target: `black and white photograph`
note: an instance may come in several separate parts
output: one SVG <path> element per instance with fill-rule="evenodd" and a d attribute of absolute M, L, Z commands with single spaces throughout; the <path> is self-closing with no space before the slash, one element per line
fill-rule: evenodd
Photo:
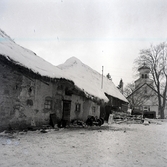
<path fill-rule="evenodd" d="M 167 167 L 167 162 L 167 0 L 26 0 L 0 0 L 0 127 L 0 167 L 127 167 Z"/>

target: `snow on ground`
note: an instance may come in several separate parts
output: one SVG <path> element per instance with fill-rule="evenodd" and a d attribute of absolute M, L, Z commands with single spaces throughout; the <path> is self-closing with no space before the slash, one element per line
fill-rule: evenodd
<path fill-rule="evenodd" d="M 0 133 L 0 167 L 34 167 L 38 166 L 43 167 L 71 167 L 79 167 L 77 166 L 86 167 L 134 167 L 167 167 L 167 123 L 161 121 L 159 125 L 154 123 L 146 126 L 141 124 L 114 124 L 107 126 L 105 125 L 99 128 L 95 127 L 91 128 L 74 128 L 64 129 L 57 131 L 51 128 L 48 133 L 42 133 L 39 131 L 33 131 L 14 133 L 15 138 L 10 138 L 4 133 Z"/>

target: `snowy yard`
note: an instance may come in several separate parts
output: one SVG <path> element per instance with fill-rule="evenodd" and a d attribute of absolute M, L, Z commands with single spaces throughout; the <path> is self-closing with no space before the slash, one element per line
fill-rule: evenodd
<path fill-rule="evenodd" d="M 146 126 L 141 124 L 113 124 L 109 126 L 105 125 L 99 128 L 95 127 L 91 128 L 76 128 L 64 129 L 57 131 L 51 128 L 48 133 L 42 133 L 39 131 L 32 131 L 15 133 L 13 139 L 4 133 L 0 133 L 0 167 L 38 167 L 80 167 L 78 166 L 85 167 L 122 167 L 167 167 L 167 123 L 159 121 L 160 124 L 151 124 Z"/>

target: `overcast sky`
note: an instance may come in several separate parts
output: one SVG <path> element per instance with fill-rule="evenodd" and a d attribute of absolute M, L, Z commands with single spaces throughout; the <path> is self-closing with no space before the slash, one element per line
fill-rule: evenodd
<path fill-rule="evenodd" d="M 104 74 L 110 73 L 111 76 L 116 86 L 118 85 L 121 78 L 122 78 L 125 85 L 136 80 L 133 77 L 134 73 L 132 71 L 134 65 L 133 62 L 139 55 L 139 50 L 147 48 L 152 44 L 154 45 L 167 40 L 167 0 L 0 0 L 0 28 L 8 34 L 17 43 L 35 52 L 39 56 L 55 65 L 63 64 L 70 57 L 74 56 L 81 60 L 84 63 L 101 73 L 102 67 L 104 65 Z"/>

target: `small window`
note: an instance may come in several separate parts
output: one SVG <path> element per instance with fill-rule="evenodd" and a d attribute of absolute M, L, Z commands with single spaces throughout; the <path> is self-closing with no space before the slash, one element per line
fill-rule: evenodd
<path fill-rule="evenodd" d="M 59 85 L 57 88 L 57 90 L 63 90 L 63 85 Z"/>
<path fill-rule="evenodd" d="M 28 89 L 28 92 L 29 96 L 34 96 L 34 89 L 31 85 Z"/>
<path fill-rule="evenodd" d="M 149 109 L 149 107 L 145 106 L 143 107 L 143 111 L 148 111 Z"/>
<path fill-rule="evenodd" d="M 76 104 L 75 111 L 80 112 L 81 108 L 81 104 L 77 103 Z"/>
<path fill-rule="evenodd" d="M 27 106 L 33 106 L 33 101 L 30 99 L 28 99 L 27 102 Z"/>
<path fill-rule="evenodd" d="M 65 95 L 70 96 L 72 96 L 72 92 L 67 86 L 65 90 Z"/>
<path fill-rule="evenodd" d="M 44 108 L 49 110 L 52 109 L 52 98 L 50 97 L 46 97 L 45 99 Z"/>
<path fill-rule="evenodd" d="M 144 92 L 146 95 L 147 93 L 147 87 L 145 87 Z"/>
<path fill-rule="evenodd" d="M 33 93 L 32 92 L 32 90 L 31 86 L 28 90 L 29 94 Z"/>
<path fill-rule="evenodd" d="M 96 109 L 94 105 L 92 108 L 92 112 L 95 113 Z"/>

